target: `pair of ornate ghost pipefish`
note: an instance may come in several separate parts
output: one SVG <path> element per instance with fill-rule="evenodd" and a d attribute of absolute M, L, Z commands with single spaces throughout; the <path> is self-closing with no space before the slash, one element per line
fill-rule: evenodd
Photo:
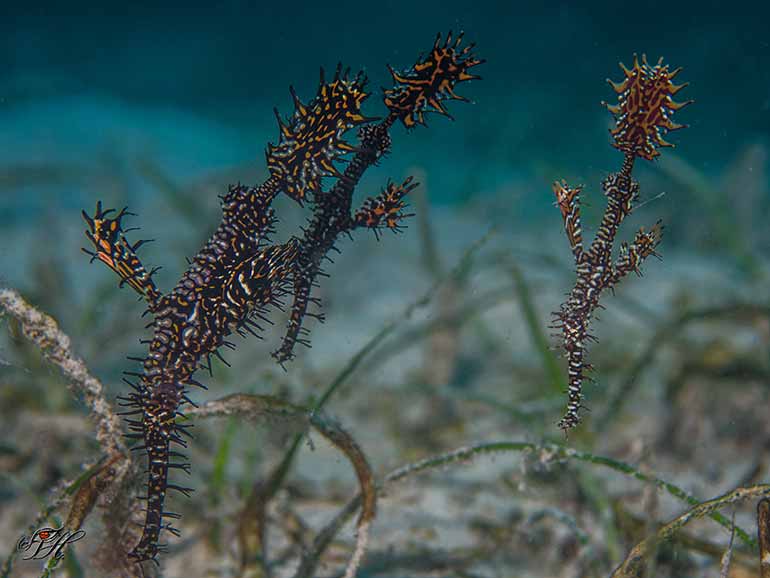
<path fill-rule="evenodd" d="M 147 507 L 141 538 L 129 555 L 135 561 L 157 560 L 161 529 L 178 536 L 179 530 L 165 520 L 180 516 L 163 510 L 167 490 L 176 490 L 188 496 L 192 489 L 168 483 L 168 469 L 191 470 L 185 456 L 170 449 L 172 443 L 185 447 L 186 425 L 175 422 L 182 406 L 190 401 L 188 387 L 200 384 L 193 376 L 223 346 L 235 347 L 227 338 L 233 333 L 257 335 L 270 312 L 287 295 L 293 299 L 285 337 L 273 357 L 281 364 L 293 358 L 296 343 L 309 345 L 304 320 L 308 315 L 322 320 L 322 314 L 308 311 L 310 304 L 321 305 L 311 294 L 321 270 L 321 263 L 340 235 L 360 228 L 398 231 L 406 215 L 404 198 L 416 185 L 410 177 L 400 184 L 388 183 L 382 193 L 369 199 L 352 214 L 352 195 L 367 168 L 376 163 L 391 147 L 390 129 L 399 119 L 408 129 L 423 123 L 426 113 L 433 112 L 449 116 L 444 104 L 449 100 L 467 100 L 453 91 L 458 83 L 480 78 L 469 70 L 483 62 L 472 53 L 473 45 L 462 46 L 462 34 L 454 38 L 450 32 L 443 41 L 439 34 L 430 52 L 405 71 L 390 70 L 395 87 L 384 91 L 383 99 L 389 113 L 382 121 L 362 115 L 361 105 L 368 96 L 365 77 L 360 73 L 354 77 L 339 67 L 331 81 L 321 78 L 316 96 L 305 105 L 291 88 L 295 113 L 284 121 L 276 111 L 280 131 L 278 144 L 267 146 L 266 157 L 270 177 L 258 187 L 235 185 L 222 198 L 223 220 L 171 292 L 163 295 L 135 253 L 143 241 L 132 244 L 126 238 L 122 220 L 129 212 L 104 210 L 98 202 L 94 216 L 83 212 L 93 250 L 83 250 L 109 267 L 145 299 L 153 320 L 147 327 L 154 331 L 140 372 L 125 372 L 132 392 L 122 398 L 131 438 L 139 440 L 133 449 L 146 451 L 148 458 Z M 307 200 L 313 213 L 302 233 L 282 244 L 271 244 L 269 237 L 276 220 L 270 203 L 282 192 L 301 204 Z M 354 146 L 343 139 L 346 132 L 358 126 L 358 143 Z M 321 186 L 324 177 L 335 180 L 330 187 Z M 351 154 L 342 172 L 337 165 Z"/>
<path fill-rule="evenodd" d="M 279 117 L 280 140 L 266 150 L 270 177 L 260 187 L 232 186 L 222 198 L 223 218 L 216 232 L 194 259 L 176 287 L 163 296 L 135 254 L 142 242 L 130 244 L 121 225 L 126 209 L 113 216 L 98 203 L 95 215 L 86 215 L 92 258 L 101 260 L 147 300 L 153 334 L 141 373 L 127 373 L 138 381 L 125 380 L 134 391 L 123 399 L 129 414 L 141 417 L 127 420 L 132 436 L 144 442 L 133 448 L 147 450 L 149 466 L 146 517 L 141 538 L 130 554 L 136 561 L 157 560 L 159 531 L 179 532 L 163 519 L 179 517 L 163 510 L 166 491 L 171 488 L 188 495 L 191 489 L 167 483 L 169 468 L 190 469 L 187 462 L 171 463 L 170 458 L 186 458 L 168 448 L 172 442 L 186 448 L 186 427 L 175 422 L 191 385 L 202 385 L 193 378 L 203 359 L 216 354 L 221 346 L 234 347 L 226 338 L 233 333 L 257 334 L 271 309 L 289 294 L 293 301 L 286 334 L 274 357 L 281 364 L 293 358 L 296 343 L 308 344 L 303 323 L 305 316 L 323 317 L 308 311 L 309 304 L 321 305 L 311 294 L 323 260 L 341 234 L 360 228 L 398 230 L 404 217 L 405 196 L 415 185 L 408 179 L 398 186 L 392 183 L 351 215 L 352 195 L 366 169 L 377 162 L 391 147 L 389 130 L 398 119 L 408 128 L 424 123 L 424 112 L 447 114 L 443 100 L 466 100 L 453 92 L 456 84 L 478 77 L 468 71 L 482 62 L 472 54 L 472 45 L 460 48 L 462 36 L 452 40 L 451 33 L 442 44 L 439 36 L 429 54 L 403 73 L 390 70 L 396 85 L 383 93 L 389 115 L 378 124 L 361 114 L 360 106 L 368 96 L 363 75 L 351 78 L 339 69 L 330 83 L 322 77 L 316 98 L 304 105 L 292 91 L 296 111 L 286 122 Z M 667 133 L 684 127 L 671 121 L 671 115 L 691 102 L 676 103 L 672 97 L 685 86 L 671 82 L 681 69 L 671 71 L 659 61 L 655 66 L 636 59 L 620 84 L 611 83 L 618 96 L 618 104 L 606 106 L 614 116 L 613 145 L 625 154 L 620 172 L 609 175 L 602 185 L 609 202 L 592 245 L 584 249 L 580 218 L 580 189 L 558 181 L 553 187 L 576 264 L 577 281 L 559 312 L 554 313 L 568 360 L 569 398 L 567 410 L 559 425 L 565 431 L 579 424 L 584 376 L 589 367 L 583 355 L 590 321 L 604 289 L 610 289 L 654 254 L 663 230 L 659 223 L 648 232 L 641 228 L 631 244 L 622 243 L 617 261 L 611 262 L 616 233 L 638 198 L 639 185 L 631 176 L 636 157 L 655 160 L 661 147 L 673 146 L 662 138 Z M 276 221 L 270 204 L 281 191 L 300 203 L 308 199 L 314 212 L 302 235 L 279 245 L 270 244 L 269 235 Z M 343 140 L 344 133 L 359 125 L 357 147 Z M 342 173 L 334 164 L 349 153 L 353 155 Z M 337 180 L 326 191 L 320 182 L 326 176 Z"/>

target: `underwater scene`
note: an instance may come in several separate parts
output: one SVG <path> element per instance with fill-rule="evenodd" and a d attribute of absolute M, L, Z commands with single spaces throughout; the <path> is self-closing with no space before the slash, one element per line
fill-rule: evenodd
<path fill-rule="evenodd" d="M 770 38 L 767 6 L 759 2 L 378 2 L 328 2 L 4 4 L 0 28 L 0 577 L 351 578 L 770 577 Z"/>

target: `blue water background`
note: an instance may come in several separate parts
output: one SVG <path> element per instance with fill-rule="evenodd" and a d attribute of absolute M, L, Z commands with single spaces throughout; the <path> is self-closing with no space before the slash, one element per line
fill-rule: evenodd
<path fill-rule="evenodd" d="M 419 166 L 429 186 L 431 204 L 464 207 L 516 191 L 500 221 L 531 224 L 553 213 L 549 182 L 560 177 L 594 186 L 620 162 L 606 135 L 611 118 L 599 103 L 614 96 L 605 78 L 620 78 L 619 59 L 630 65 L 635 52 L 686 67 L 680 78 L 693 83 L 681 96 L 698 102 L 676 116 L 692 127 L 671 137 L 684 161 L 714 183 L 747 143 L 763 142 L 770 130 L 770 35 L 767 30 L 768 8 L 763 3 L 679 2 L 354 2 L 343 0 L 334 2 L 100 3 L 5 4 L 0 27 L 0 223 L 6 232 L 34 227 L 49 220 L 76 221 L 81 207 L 92 207 L 95 198 L 145 211 L 157 192 L 132 170 L 137 158 L 150 158 L 180 185 L 231 166 L 252 166 L 256 176 L 264 174 L 263 150 L 278 135 L 272 108 L 290 114 L 289 84 L 306 100 L 314 94 L 320 66 L 332 71 L 338 61 L 368 73 L 374 93 L 365 106 L 370 115 L 384 114 L 378 87 L 390 85 L 386 64 L 403 69 L 429 48 L 437 31 L 464 30 L 488 62 L 478 69 L 485 80 L 461 86 L 459 91 L 475 104 L 450 103 L 456 123 L 431 117 L 429 129 L 395 130 L 393 154 L 367 181 L 367 192 L 374 192 L 390 177 L 398 179 Z M 98 173 L 122 173 L 122 187 L 100 190 Z M 6 247 L 0 256 L 7 272 L 17 255 Z M 685 200 L 669 199 L 667 214 Z"/>

